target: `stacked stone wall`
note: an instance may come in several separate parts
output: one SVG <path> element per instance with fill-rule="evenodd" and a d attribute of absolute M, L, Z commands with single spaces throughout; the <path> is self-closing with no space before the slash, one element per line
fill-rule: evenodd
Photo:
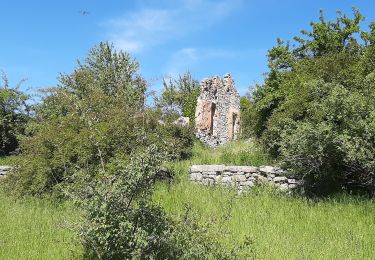
<path fill-rule="evenodd" d="M 236 166 L 214 165 L 193 165 L 190 169 L 190 180 L 194 182 L 206 185 L 220 185 L 233 186 L 237 187 L 240 192 L 260 184 L 268 183 L 286 191 L 295 189 L 303 183 L 292 176 L 287 176 L 286 172 L 279 168 L 271 166 L 263 166 L 259 167 L 247 166 Z"/>

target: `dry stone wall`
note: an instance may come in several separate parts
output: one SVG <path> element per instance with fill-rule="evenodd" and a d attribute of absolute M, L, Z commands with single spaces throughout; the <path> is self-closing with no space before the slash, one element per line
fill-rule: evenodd
<path fill-rule="evenodd" d="M 294 189 L 301 185 L 302 182 L 292 177 L 286 177 L 286 172 L 279 168 L 271 166 L 262 166 L 258 167 L 248 166 L 236 166 L 214 165 L 193 165 L 190 169 L 190 180 L 194 182 L 206 185 L 215 185 L 217 184 L 237 187 L 240 192 L 255 186 L 255 185 L 267 183 L 274 185 L 282 190 L 289 191 Z"/>
<path fill-rule="evenodd" d="M 240 130 L 240 96 L 235 88 L 235 84 L 230 74 L 226 74 L 223 79 L 217 76 L 211 78 L 207 78 L 201 81 L 201 92 L 198 98 L 195 116 L 196 130 L 196 137 L 211 147 L 215 147 L 237 138 Z"/>

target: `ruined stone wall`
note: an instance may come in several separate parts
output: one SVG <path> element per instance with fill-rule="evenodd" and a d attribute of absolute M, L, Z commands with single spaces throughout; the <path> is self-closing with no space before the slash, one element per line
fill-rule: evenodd
<path fill-rule="evenodd" d="M 240 97 L 235 87 L 235 84 L 230 74 L 226 74 L 223 79 L 217 76 L 205 79 L 201 81 L 201 92 L 198 98 L 195 116 L 196 128 L 196 136 L 203 142 L 212 147 L 215 147 L 237 138 L 240 130 Z"/>
<path fill-rule="evenodd" d="M 273 185 L 285 191 L 289 191 L 298 187 L 302 182 L 292 177 L 286 177 L 286 173 L 279 168 L 270 166 L 252 167 L 254 166 L 236 166 L 214 165 L 193 165 L 190 169 L 190 180 L 194 182 L 206 185 L 218 185 L 235 186 L 240 193 L 256 185 L 266 183 Z"/>

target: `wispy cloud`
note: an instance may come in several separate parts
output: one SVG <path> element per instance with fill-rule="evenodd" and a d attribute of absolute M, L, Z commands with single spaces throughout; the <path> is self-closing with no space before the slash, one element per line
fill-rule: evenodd
<path fill-rule="evenodd" d="M 219 22 L 239 8 L 243 0 L 181 0 L 171 1 L 160 1 L 164 3 L 162 8 L 156 8 L 141 6 L 140 8 L 121 17 L 114 18 L 104 23 L 107 28 L 110 40 L 114 43 L 116 47 L 133 53 L 138 53 L 153 46 L 200 31 L 206 30 Z"/>
<path fill-rule="evenodd" d="M 243 50 L 233 50 L 210 48 L 194 48 L 190 47 L 180 49 L 172 53 L 170 57 L 165 66 L 164 71 L 166 71 L 167 75 L 174 77 L 189 70 L 194 70 L 195 68 L 204 66 L 207 63 L 214 63 L 226 61 L 233 61 L 240 58 L 249 51 Z"/>

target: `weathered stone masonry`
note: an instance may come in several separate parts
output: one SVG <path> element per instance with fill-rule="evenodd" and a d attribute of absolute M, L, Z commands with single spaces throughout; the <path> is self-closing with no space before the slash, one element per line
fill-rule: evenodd
<path fill-rule="evenodd" d="M 215 147 L 237 138 L 240 130 L 240 96 L 237 91 L 233 80 L 230 74 L 226 74 L 223 79 L 217 76 L 202 80 L 201 85 L 201 92 L 198 98 L 195 116 L 196 128 L 196 136 L 203 142 L 212 147 Z"/>
<path fill-rule="evenodd" d="M 254 166 L 236 166 L 214 165 L 193 165 L 190 169 L 190 177 L 191 181 L 207 185 L 215 185 L 217 184 L 231 186 L 236 186 L 240 192 L 241 192 L 258 184 L 267 183 L 274 185 L 282 190 L 291 190 L 299 186 L 302 182 L 294 178 L 285 176 L 285 172 L 279 168 L 270 166 L 252 167 Z"/>

